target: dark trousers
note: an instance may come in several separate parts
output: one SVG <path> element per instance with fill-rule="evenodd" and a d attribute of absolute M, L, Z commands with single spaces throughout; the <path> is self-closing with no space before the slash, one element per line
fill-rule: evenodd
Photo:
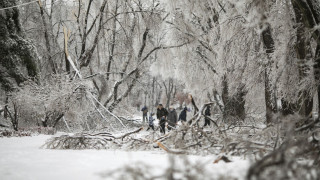
<path fill-rule="evenodd" d="M 148 131 L 151 127 L 153 131 L 154 129 L 154 125 L 149 125 L 149 126 L 146 131 Z"/>
<path fill-rule="evenodd" d="M 206 125 L 210 126 L 210 120 L 206 118 L 205 117 L 205 122 L 204 126 L 208 126 Z"/>
<path fill-rule="evenodd" d="M 148 122 L 148 118 L 146 113 L 144 116 L 143 114 L 143 118 L 142 122 L 145 123 L 143 122 Z"/>
<path fill-rule="evenodd" d="M 164 120 L 160 120 L 160 133 L 164 133 L 165 135 L 165 125 L 166 121 Z"/>
<path fill-rule="evenodd" d="M 175 129 L 175 124 L 168 123 L 168 131 L 172 130 L 170 129 Z"/>

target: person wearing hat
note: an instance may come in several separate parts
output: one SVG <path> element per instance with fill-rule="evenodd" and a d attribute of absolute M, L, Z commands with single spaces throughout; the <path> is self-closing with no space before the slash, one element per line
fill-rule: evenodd
<path fill-rule="evenodd" d="M 157 110 L 157 119 L 159 120 L 160 130 L 161 133 L 165 133 L 165 128 L 166 118 L 168 114 L 168 111 L 164 108 L 162 104 L 159 104 Z"/>

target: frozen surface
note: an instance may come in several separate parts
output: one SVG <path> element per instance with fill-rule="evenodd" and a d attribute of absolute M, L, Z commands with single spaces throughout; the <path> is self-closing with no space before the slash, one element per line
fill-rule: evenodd
<path fill-rule="evenodd" d="M 31 137 L 24 137 L 0 138 L 0 180 L 13 180 L 18 179 L 29 180 L 47 179 L 45 180 L 62 179 L 103 179 L 100 174 L 128 165 L 134 165 L 139 163 L 143 163 L 154 169 L 150 171 L 159 174 L 169 166 L 168 155 L 162 151 L 130 151 L 96 150 L 57 150 L 41 149 L 40 147 L 51 136 L 42 135 Z M 200 156 L 188 156 L 189 161 L 193 163 L 205 164 L 206 171 L 213 176 L 219 177 L 221 175 L 225 175 L 234 177 L 238 179 L 243 179 L 249 166 L 249 161 L 243 159 L 238 157 L 232 157 L 233 162 L 229 163 L 220 162 L 216 164 L 212 163 L 216 157 L 213 155 L 204 157 Z"/>

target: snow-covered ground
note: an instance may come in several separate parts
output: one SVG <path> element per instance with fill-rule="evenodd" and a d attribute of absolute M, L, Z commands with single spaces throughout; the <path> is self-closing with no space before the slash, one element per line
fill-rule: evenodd
<path fill-rule="evenodd" d="M 37 180 L 44 179 L 48 180 L 65 179 L 91 179 L 103 179 L 102 174 L 123 167 L 127 165 L 134 166 L 138 164 L 145 164 L 151 168 L 151 172 L 158 174 L 170 165 L 167 153 L 162 151 L 129 151 L 99 150 L 52 150 L 40 148 L 50 136 L 44 135 L 29 137 L 22 137 L 0 138 L 0 179 L 3 180 Z M 212 164 L 216 157 L 215 155 L 203 157 L 201 156 L 186 156 L 191 163 L 204 164 L 206 171 L 210 173 L 211 179 L 213 175 L 218 178 L 221 175 L 232 177 L 236 179 L 243 179 L 249 166 L 249 161 L 238 157 L 233 157 L 231 163 L 220 162 L 216 164 Z M 183 164 L 177 163 L 183 167 Z"/>

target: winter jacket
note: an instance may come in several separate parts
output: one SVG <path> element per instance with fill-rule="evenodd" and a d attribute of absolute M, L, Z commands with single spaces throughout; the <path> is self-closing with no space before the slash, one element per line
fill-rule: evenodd
<path fill-rule="evenodd" d="M 170 110 L 168 114 L 168 117 L 167 117 L 169 125 L 174 126 L 176 125 L 177 121 L 177 114 L 175 110 L 175 109 L 171 110 Z"/>
<path fill-rule="evenodd" d="M 145 105 L 141 110 L 142 112 L 143 110 L 143 115 L 147 115 L 148 109 Z"/>
<path fill-rule="evenodd" d="M 152 117 L 154 116 L 149 116 L 149 126 L 155 125 L 153 123 L 153 121 L 156 120 Z"/>
<path fill-rule="evenodd" d="M 159 119 L 164 116 L 166 117 L 168 115 L 168 111 L 164 108 L 160 109 L 158 107 L 157 112 L 157 119 Z"/>
<path fill-rule="evenodd" d="M 186 121 L 187 113 L 187 109 L 186 108 L 182 111 L 181 112 L 179 116 L 179 120 L 184 121 Z"/>

